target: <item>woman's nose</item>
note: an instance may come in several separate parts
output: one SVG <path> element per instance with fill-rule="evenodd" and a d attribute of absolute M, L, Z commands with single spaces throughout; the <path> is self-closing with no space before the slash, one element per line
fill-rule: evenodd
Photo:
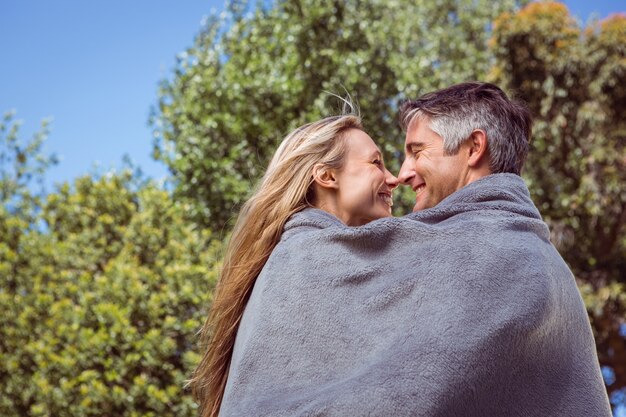
<path fill-rule="evenodd" d="M 392 190 L 396 188 L 399 184 L 399 179 L 392 174 L 389 170 L 385 169 L 386 173 L 385 174 L 385 182 L 390 189 Z"/>

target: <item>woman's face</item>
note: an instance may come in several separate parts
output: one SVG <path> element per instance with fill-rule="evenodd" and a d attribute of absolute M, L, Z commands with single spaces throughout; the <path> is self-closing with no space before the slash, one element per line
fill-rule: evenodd
<path fill-rule="evenodd" d="M 336 207 L 338 211 L 338 217 L 348 225 L 353 226 L 362 225 L 379 218 L 391 216 L 392 198 L 392 190 L 398 186 L 398 179 L 385 168 L 380 151 L 369 135 L 359 129 L 351 129 L 346 132 L 345 137 L 347 147 L 345 159 L 342 168 L 336 172 L 337 192 Z"/>

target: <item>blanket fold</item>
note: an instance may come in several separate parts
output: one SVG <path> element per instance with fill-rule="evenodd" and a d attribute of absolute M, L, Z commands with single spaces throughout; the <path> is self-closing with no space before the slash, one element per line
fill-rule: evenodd
<path fill-rule="evenodd" d="M 258 278 L 239 327 L 220 416 L 611 416 L 587 316 L 571 272 L 549 240 L 549 230 L 532 202 L 522 178 L 511 174 L 495 174 L 476 181 L 451 195 L 434 208 L 401 217 L 381 219 L 358 228 L 347 227 L 329 213 L 310 208 L 296 214 L 287 222 L 283 235 Z"/>

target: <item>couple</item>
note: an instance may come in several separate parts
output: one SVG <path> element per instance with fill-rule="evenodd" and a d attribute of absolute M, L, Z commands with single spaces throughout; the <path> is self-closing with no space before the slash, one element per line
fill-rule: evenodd
<path fill-rule="evenodd" d="M 400 116 L 406 134 L 405 159 L 397 179 L 385 168 L 380 151 L 362 127 L 358 117 L 351 115 L 327 118 L 294 130 L 280 145 L 255 193 L 242 209 L 230 241 L 209 318 L 203 330 L 209 346 L 191 382 L 203 416 L 511 416 L 611 416 L 589 322 L 571 272 L 549 240 L 549 231 L 531 200 L 520 173 L 527 154 L 531 128 L 530 112 L 491 84 L 474 82 L 455 85 L 403 104 Z M 401 218 L 391 218 L 391 193 L 401 181 L 416 192 L 415 212 Z"/>

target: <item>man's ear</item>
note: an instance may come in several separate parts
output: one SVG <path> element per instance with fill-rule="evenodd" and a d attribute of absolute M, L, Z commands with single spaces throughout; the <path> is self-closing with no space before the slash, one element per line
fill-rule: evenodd
<path fill-rule="evenodd" d="M 320 186 L 324 188 L 330 189 L 334 189 L 338 188 L 336 176 L 334 170 L 328 167 L 323 164 L 316 164 L 313 168 L 313 178 L 315 182 Z"/>
<path fill-rule="evenodd" d="M 469 148 L 469 152 L 468 165 L 475 168 L 482 166 L 480 165 L 488 164 L 488 142 L 485 130 L 477 129 L 473 131 L 468 139 Z"/>

